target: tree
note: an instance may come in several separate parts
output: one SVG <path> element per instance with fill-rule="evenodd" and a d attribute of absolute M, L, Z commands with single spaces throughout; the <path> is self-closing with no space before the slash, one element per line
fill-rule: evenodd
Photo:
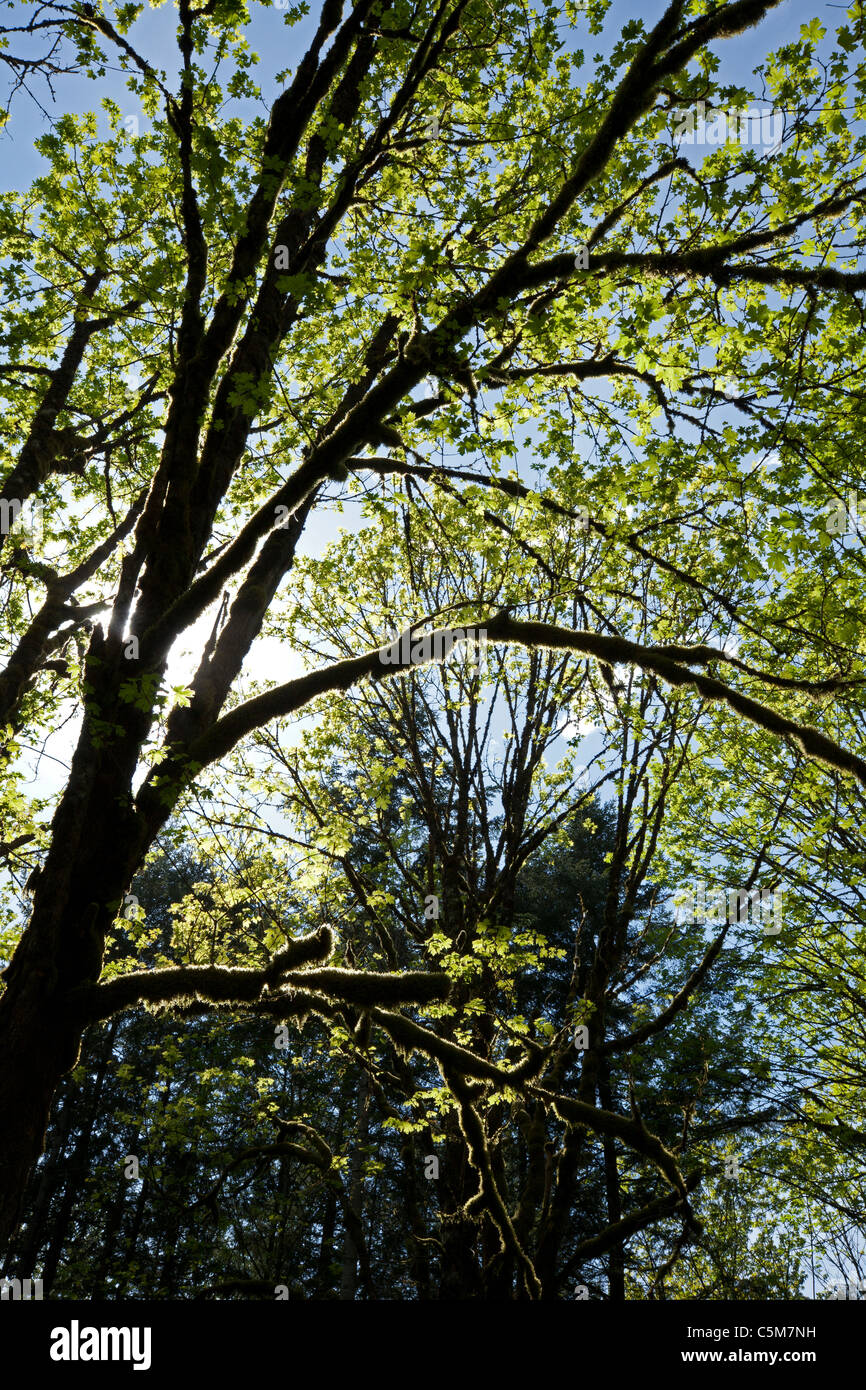
<path fill-rule="evenodd" d="M 521 1043 L 502 1065 L 416 1025 L 399 1007 L 445 1002 L 453 988 L 447 971 L 329 966 L 336 940 L 328 925 L 280 941 L 258 965 L 187 964 L 100 980 L 106 941 L 131 883 L 171 816 L 214 783 L 221 762 L 274 719 L 322 710 L 337 693 L 388 680 L 444 651 L 455 623 L 496 645 L 566 653 L 597 666 L 599 690 L 640 730 L 655 717 L 672 760 L 680 728 L 693 730 L 675 781 L 663 780 L 637 848 L 647 861 L 661 839 L 664 807 L 764 759 L 776 766 L 773 831 L 750 826 L 748 889 L 776 875 L 770 843 L 788 811 L 790 781 L 803 777 L 851 808 L 866 780 L 860 753 L 859 557 L 829 523 L 848 502 L 862 445 L 862 310 L 863 137 L 841 108 L 862 101 L 855 15 L 828 55 L 817 20 L 767 60 L 764 88 L 785 117 L 780 149 L 768 160 L 739 138 L 692 162 L 672 134 L 698 101 L 742 116 L 748 91 L 716 81 L 715 41 L 747 35 L 775 6 L 772 0 L 666 5 L 650 27 L 631 20 L 587 84 L 576 82 L 580 54 L 563 52 L 557 20 L 579 21 L 571 4 L 490 9 L 471 0 L 411 5 L 326 0 L 293 73 L 283 73 L 266 121 L 223 112 L 255 96 L 239 0 L 179 4 L 177 75 L 166 78 L 131 40 L 139 7 L 50 6 L 30 23 L 96 81 L 109 54 L 127 70 L 150 129 L 127 136 L 115 105 L 107 142 L 89 119 L 63 116 L 39 143 L 47 170 L 29 195 L 3 199 L 6 474 L 2 487 L 8 660 L 0 689 L 10 779 L 3 810 L 5 853 L 30 867 L 31 912 L 8 965 L 0 1008 L 0 1241 L 11 1236 L 60 1078 L 76 1064 L 83 1028 L 144 1001 L 242 1004 L 272 1020 L 339 1008 L 365 1009 L 446 1069 L 476 1166 L 485 1164 L 474 1105 L 480 1080 L 538 1094 L 539 1050 Z M 579 1097 L 556 1096 L 576 1155 L 588 1134 L 612 1138 L 659 1169 L 668 1188 L 657 1200 L 689 1218 L 688 1185 L 670 1151 L 639 1120 L 595 1104 L 604 1042 L 594 1044 Z M 422 537 L 463 553 L 463 588 L 448 606 L 401 612 L 405 589 L 359 604 L 367 575 L 400 544 L 399 520 L 410 557 Z M 19 793 L 14 757 L 72 706 L 82 717 L 68 776 L 47 826 Z M 249 694 L 243 673 L 258 637 L 287 621 L 300 654 L 310 647 L 303 614 L 326 612 L 333 636 L 311 670 Z M 354 549 L 345 564 L 301 565 L 302 543 L 336 491 L 391 526 Z M 166 672 L 174 644 L 205 614 L 213 622 L 188 688 L 169 689 Z M 10 525 L 33 501 L 43 502 L 44 559 Z M 531 487 L 509 466 L 523 446 L 534 450 L 540 474 Z M 417 639 L 385 657 L 380 640 L 411 623 Z M 627 857 L 623 826 L 613 863 L 626 873 Z M 541 586 L 550 597 L 544 618 L 532 606 Z M 538 1277 L 524 1265 L 525 1293 L 538 1294 Z M 594 30 L 611 19 L 590 5 Z"/>

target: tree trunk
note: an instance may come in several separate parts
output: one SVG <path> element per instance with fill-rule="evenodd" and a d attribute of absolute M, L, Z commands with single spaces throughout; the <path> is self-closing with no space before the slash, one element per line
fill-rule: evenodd
<path fill-rule="evenodd" d="M 607 1213 L 608 1225 L 615 1226 L 622 1218 L 621 1196 L 615 1143 L 610 1136 L 604 1136 L 603 1145 Z M 608 1259 L 609 1300 L 619 1302 L 625 1302 L 624 1247 L 623 1241 L 618 1241 L 611 1249 Z M 605 1064 L 599 1087 L 599 1096 L 603 1107 L 609 1111 L 614 1108 L 608 1076 L 608 1070 Z"/>
<path fill-rule="evenodd" d="M 0 1055 L 5 1060 L 0 1072 L 0 1250 L 5 1250 L 17 1232 L 28 1182 L 35 1164 L 42 1152 L 54 1094 L 61 1078 L 75 1061 L 75 1055 L 70 1062 L 70 1034 L 60 1026 L 54 1026 L 53 993 L 43 979 L 31 979 L 10 988 L 0 1001 Z"/>
<path fill-rule="evenodd" d="M 369 1127 L 369 1084 L 366 1072 L 362 1072 L 358 1089 L 358 1110 L 356 1130 L 349 1166 L 348 1203 L 360 1221 L 363 1207 L 363 1149 L 367 1142 Z M 358 1251 L 350 1229 L 344 1223 L 340 1300 L 351 1301 L 356 1298 L 358 1281 Z"/>
<path fill-rule="evenodd" d="M 105 1281 L 117 1253 L 115 1246 L 128 1204 L 126 1180 L 122 1175 L 118 1175 L 116 1192 L 103 1226 L 101 1254 L 91 1272 L 87 1299 L 94 1300 L 108 1296 L 104 1287 Z"/>
<path fill-rule="evenodd" d="M 104 1083 L 118 1025 L 116 1021 L 103 1033 L 97 1059 L 97 1066 L 88 1107 L 71 1155 L 66 1166 L 66 1183 L 59 1211 L 52 1223 L 52 1237 L 45 1257 L 43 1277 L 47 1292 L 51 1292 L 66 1242 L 67 1234 L 77 1198 L 83 1189 L 82 1180 L 88 1168 L 94 1127 L 98 1116 Z"/>
<path fill-rule="evenodd" d="M 63 1157 L 69 1140 L 73 1122 L 73 1097 L 71 1088 L 67 1088 L 61 1113 L 54 1133 L 52 1148 L 42 1169 L 38 1189 L 27 1212 L 23 1234 L 17 1243 L 12 1241 L 5 1266 L 1 1266 L 5 1274 L 17 1274 L 19 1278 L 30 1277 L 44 1242 L 45 1223 L 52 1204 L 63 1180 Z"/>
<path fill-rule="evenodd" d="M 127 730 L 122 740 L 104 745 L 92 734 L 88 712 L 75 753 L 70 778 L 52 823 L 51 848 L 36 882 L 32 915 L 4 975 L 6 989 L 0 1000 L 0 1118 L 0 1252 L 6 1249 L 20 1222 L 27 1181 L 43 1148 L 52 1102 L 60 1080 L 78 1061 L 83 1025 L 69 1004 L 69 990 L 98 980 L 102 967 L 105 940 L 128 885 L 169 809 L 147 822 L 132 811 L 129 790 L 134 769 L 139 729 Z M 118 720 L 136 724 L 110 692 L 112 674 L 93 653 L 102 651 L 94 632 L 86 669 L 98 695 L 103 695 L 102 712 L 116 711 Z M 149 716 L 137 715 L 138 721 L 149 727 Z"/>
<path fill-rule="evenodd" d="M 449 1113 L 445 1122 L 446 1141 L 443 1147 L 440 1174 L 442 1220 L 440 1231 L 442 1251 L 440 1266 L 439 1298 L 446 1301 L 482 1298 L 482 1291 L 477 1249 L 479 1230 L 477 1221 L 465 1215 L 463 1208 L 477 1188 L 477 1173 L 469 1167 L 465 1143 L 455 1115 Z"/>
<path fill-rule="evenodd" d="M 125 1240 L 123 1251 L 123 1266 L 128 1269 L 135 1258 L 144 1214 L 149 1196 L 149 1177 L 145 1175 L 137 1198 L 134 1215 L 129 1233 Z"/>
<path fill-rule="evenodd" d="M 334 1281 L 331 1269 L 334 1259 L 334 1247 L 333 1238 L 336 1225 L 337 1207 L 337 1196 L 333 1188 L 328 1188 L 326 1193 L 317 1265 L 314 1297 L 318 1299 L 330 1297 L 333 1291 Z"/>

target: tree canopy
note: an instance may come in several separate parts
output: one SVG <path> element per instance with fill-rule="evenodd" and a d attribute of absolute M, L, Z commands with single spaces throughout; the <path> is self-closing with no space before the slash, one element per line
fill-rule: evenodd
<path fill-rule="evenodd" d="M 179 0 L 177 5 L 16 4 L 0 31 L 7 136 L 39 117 L 32 182 L 0 196 L 0 646 L 0 845 L 6 870 L 0 952 L 0 1242 L 9 1272 L 154 1297 L 228 1295 L 506 1299 L 820 1297 L 831 1279 L 864 1279 L 864 873 L 863 454 L 866 143 L 862 4 L 834 12 L 835 31 L 778 0 L 673 0 L 624 19 L 618 3 L 328 0 L 322 5 Z M 80 1178 L 90 1164 L 105 1203 L 98 1226 Z M 100 1229 L 76 1264 L 68 1239 Z M 93 109 L 71 111 L 71 82 Z"/>

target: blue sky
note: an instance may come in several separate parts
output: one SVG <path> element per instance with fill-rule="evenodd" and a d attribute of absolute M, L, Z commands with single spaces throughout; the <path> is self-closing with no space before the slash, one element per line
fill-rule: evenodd
<path fill-rule="evenodd" d="M 134 98 L 126 89 L 126 75 L 112 61 L 99 88 L 87 77 L 70 76 L 57 78 L 54 104 L 43 84 L 33 89 L 45 107 L 44 112 L 22 92 L 16 98 L 8 125 L 0 137 L 0 191 L 24 187 L 40 172 L 41 162 L 32 142 L 49 127 L 49 116 L 63 112 L 99 111 L 99 101 L 105 96 L 117 101 L 125 115 L 142 115 Z M 751 69 L 773 48 L 796 37 L 800 25 L 818 16 L 830 32 L 844 18 L 844 7 L 813 0 L 788 0 L 748 34 L 713 45 L 721 61 L 719 79 L 747 86 L 751 81 Z M 281 11 L 255 3 L 250 4 L 251 21 L 246 31 L 251 48 L 261 59 L 253 71 L 266 103 L 280 91 L 273 77 L 298 62 L 314 29 L 319 7 L 314 1 L 311 14 L 289 28 Z M 603 34 L 591 36 L 587 19 L 580 17 L 573 29 L 563 25 L 562 38 L 568 49 L 582 48 L 586 56 L 583 72 L 590 71 L 595 54 L 609 54 L 623 25 L 639 18 L 649 27 L 664 11 L 662 0 L 637 3 L 633 0 L 613 0 Z M 157 9 L 146 8 L 127 35 L 130 43 L 156 68 L 165 70 L 173 89 L 172 75 L 177 72 L 176 5 L 161 3 Z M 35 7 L 12 0 L 3 16 L 4 24 L 25 24 Z M 42 42 L 15 36 L 8 50 L 28 57 L 42 50 Z M 102 133 L 109 134 L 104 111 Z M 5 100 L 6 86 L 0 86 L 0 96 Z"/>

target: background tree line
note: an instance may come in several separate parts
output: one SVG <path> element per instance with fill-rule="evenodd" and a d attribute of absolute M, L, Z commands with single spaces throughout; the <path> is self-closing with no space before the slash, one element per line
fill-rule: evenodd
<path fill-rule="evenodd" d="M 862 1168 L 854 1132 L 818 1119 L 841 1077 L 819 1067 L 804 1038 L 794 973 L 780 1002 L 758 921 L 746 923 L 739 946 L 716 956 L 702 984 L 667 1024 L 635 1042 L 635 1032 L 680 992 L 702 957 L 700 927 L 677 919 L 669 897 L 630 854 L 617 865 L 625 808 L 591 790 L 594 768 L 579 772 L 581 805 L 574 808 L 572 777 L 551 777 L 546 799 L 526 792 L 544 751 L 564 728 L 556 697 L 574 698 L 567 661 L 533 658 L 522 676 L 504 763 L 492 757 L 492 709 L 479 709 L 480 672 L 455 662 L 449 689 L 416 676 L 357 714 L 358 747 L 378 750 L 355 770 L 317 746 L 311 765 L 328 771 L 307 785 L 299 774 L 305 749 L 271 750 L 276 768 L 269 794 L 283 800 L 283 816 L 263 815 L 259 776 L 253 824 L 208 813 L 211 836 L 191 853 L 183 830 L 140 878 L 111 952 L 109 974 L 135 949 L 148 963 L 256 959 L 278 920 L 315 925 L 328 913 L 352 968 L 448 966 L 459 1007 L 440 1009 L 439 1035 L 481 1049 L 472 1029 L 552 1041 L 557 1090 L 564 1096 L 586 1096 L 586 1053 L 573 1045 L 579 1018 L 594 1032 L 603 1007 L 608 1037 L 628 1043 L 604 1058 L 593 1092 L 607 1112 L 634 1115 L 685 1164 L 701 1166 L 691 1228 L 657 1197 L 653 1171 L 610 1136 L 570 1153 L 569 1134 L 553 1107 L 494 1090 L 477 1109 L 493 1180 L 512 1214 L 515 1239 L 548 1274 L 548 1298 L 790 1299 L 833 1295 L 833 1278 L 860 1285 Z M 6 1274 L 40 1268 L 51 1297 L 509 1299 L 519 1292 L 519 1266 L 473 1198 L 479 1185 L 475 1135 L 462 1121 L 445 1076 L 371 1025 L 368 1011 L 350 1007 L 314 1013 L 291 1038 L 263 1020 L 187 1004 L 184 1019 L 136 1010 L 89 1030 L 79 1064 L 65 1083 Z M 611 879 L 631 869 L 616 895 L 626 926 L 607 955 L 601 994 L 593 981 L 604 946 Z M 652 833 L 644 769 L 634 778 L 632 847 Z M 825 969 L 821 990 L 826 1014 L 838 1010 L 846 982 L 832 986 Z M 485 674 L 498 695 L 516 676 L 504 667 Z M 492 918 L 491 889 L 506 900 Z M 337 711 L 332 736 L 339 739 L 345 712 Z M 307 871 L 308 893 L 292 891 Z M 855 1071 L 863 1047 L 846 1055 Z"/>

